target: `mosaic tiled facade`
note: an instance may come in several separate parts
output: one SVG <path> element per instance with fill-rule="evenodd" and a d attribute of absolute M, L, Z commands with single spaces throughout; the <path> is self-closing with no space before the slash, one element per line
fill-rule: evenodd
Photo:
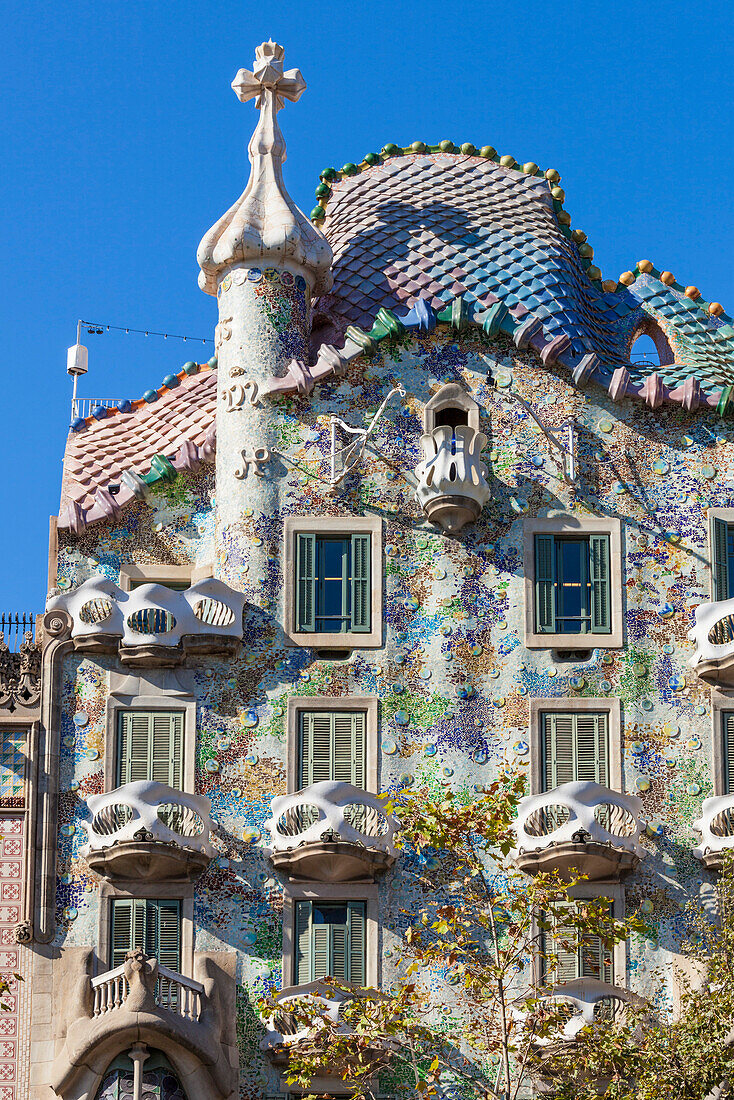
<path fill-rule="evenodd" d="M 349 880 L 290 879 L 269 831 L 272 800 L 302 787 L 303 713 L 364 714 L 364 777 L 351 772 L 351 788 L 436 792 L 444 783 L 471 795 L 506 766 L 525 769 L 539 792 L 542 714 L 603 715 L 609 738 L 607 787 L 642 799 L 642 857 L 623 881 L 606 882 L 620 913 L 643 911 L 653 931 L 627 943 L 614 983 L 648 995 L 662 966 L 661 1003 L 674 1005 L 677 992 L 671 961 L 680 960 L 681 902 L 710 888 L 717 864 L 706 844 L 706 798 L 727 797 L 726 716 L 734 707 L 728 590 L 712 591 L 718 522 L 734 522 L 734 433 L 728 420 L 731 320 L 645 263 L 610 289 L 569 227 L 556 174 L 509 163 L 487 147 L 393 147 L 322 176 L 313 228 L 287 197 L 280 173 L 284 150 L 276 111 L 303 90 L 299 71 L 283 73 L 281 48 L 267 42 L 233 85 L 243 100 L 257 94 L 261 118 L 250 149 L 254 177 L 241 199 L 201 242 L 202 285 L 218 299 L 217 358 L 167 376 L 161 388 L 71 425 L 54 555 L 56 582 L 47 606 L 37 773 L 32 945 L 18 948 L 34 1000 L 30 1094 L 34 1100 L 133 1096 L 138 1065 L 142 1096 L 256 1100 L 286 1091 L 256 1006 L 262 993 L 300 983 L 290 938 L 302 901 L 366 908 L 365 982 L 390 986 L 409 909 L 421 901 L 411 852 L 376 854 L 379 871 Z M 606 545 L 605 606 L 593 595 L 588 630 L 556 634 L 543 619 L 538 537 Z M 353 548 L 341 606 L 320 611 L 331 575 L 303 563 L 320 538 Z M 654 324 L 663 354 L 659 373 L 632 366 L 629 347 Z M 713 599 L 722 605 L 712 621 L 713 655 L 689 638 L 695 610 Z M 2 752 L 2 796 L 15 797 L 22 749 L 11 737 Z M 0 865 L 4 891 L 16 882 L 8 836 Z M 3 892 L 0 930 L 25 918 Z M 120 831 L 148 807 L 151 817 L 138 835 Z M 312 869 L 331 857 L 319 848 Z"/>

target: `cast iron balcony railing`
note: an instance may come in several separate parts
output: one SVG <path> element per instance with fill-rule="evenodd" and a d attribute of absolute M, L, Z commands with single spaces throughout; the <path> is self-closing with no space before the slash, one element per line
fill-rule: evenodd
<path fill-rule="evenodd" d="M 291 879 L 327 882 L 372 881 L 394 864 L 397 853 L 392 841 L 399 822 L 394 816 L 385 814 L 381 798 L 350 784 L 336 781 L 322 781 L 294 794 L 275 797 L 271 804 L 271 816 L 266 823 L 272 839 L 268 853 L 273 867 Z"/>
<path fill-rule="evenodd" d="M 701 835 L 701 844 L 694 849 L 694 853 L 704 864 L 708 870 L 721 870 L 726 854 L 734 850 L 734 793 L 706 799 L 703 804 L 701 818 L 693 824 L 693 829 Z"/>
<path fill-rule="evenodd" d="M 734 598 L 726 600 L 702 603 L 695 608 L 695 623 L 687 636 L 695 644 L 695 652 L 689 662 L 699 677 L 708 683 L 725 687 L 734 686 Z"/>
<path fill-rule="evenodd" d="M 487 467 L 481 460 L 481 452 L 487 441 L 484 434 L 466 425 L 440 426 L 421 436 L 421 445 L 425 457 L 415 470 L 418 481 L 416 496 L 428 519 L 451 533 L 456 533 L 466 524 L 477 519 L 490 496 Z"/>
<path fill-rule="evenodd" d="M 555 1009 L 568 1005 L 569 1016 L 552 1034 L 534 1039 L 534 1045 L 540 1049 L 573 1042 L 583 1028 L 595 1024 L 610 1023 L 623 1015 L 627 1004 L 639 1002 L 637 996 L 625 988 L 608 984 L 597 979 L 585 977 L 554 986 L 540 993 L 541 998 Z"/>
<path fill-rule="evenodd" d="M 40 698 L 41 647 L 35 636 L 35 616 L 31 614 L 1 613 L 0 618 L 0 709 L 12 713 L 19 709 L 26 709 L 37 706 Z"/>
<path fill-rule="evenodd" d="M 175 591 L 160 584 L 146 583 L 127 593 L 106 577 L 97 576 L 88 580 L 72 591 L 51 597 L 47 604 L 47 611 L 65 611 L 72 620 L 72 637 L 76 649 L 84 652 L 119 653 L 120 660 L 128 665 L 166 667 L 182 663 L 187 654 L 229 653 L 235 650 L 243 632 L 242 622 L 244 596 L 217 579 L 209 578 L 199 581 L 184 591 Z"/>
<path fill-rule="evenodd" d="M 529 874 L 556 869 L 563 877 L 570 877 L 574 869 L 592 880 L 618 879 L 635 868 L 645 853 L 639 842 L 643 826 L 640 817 L 642 805 L 639 798 L 619 793 L 593 782 L 579 781 L 562 785 L 548 792 L 527 796 L 520 801 L 515 828 L 518 843 L 513 854 L 517 867 Z"/>
<path fill-rule="evenodd" d="M 204 796 L 189 794 L 154 781 L 136 781 L 101 795 L 90 795 L 86 801 L 93 819 L 82 823 L 87 832 L 87 841 L 81 852 L 93 871 L 110 880 L 193 881 L 207 868 L 213 855 L 211 841 L 210 800 Z"/>

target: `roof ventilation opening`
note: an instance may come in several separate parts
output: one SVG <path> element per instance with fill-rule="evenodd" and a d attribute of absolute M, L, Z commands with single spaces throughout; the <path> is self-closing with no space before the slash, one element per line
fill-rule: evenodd
<path fill-rule="evenodd" d="M 674 355 L 667 338 L 661 327 L 652 318 L 648 317 L 641 323 L 633 334 L 630 350 L 630 362 L 645 374 L 655 370 L 659 367 L 674 363 Z"/>

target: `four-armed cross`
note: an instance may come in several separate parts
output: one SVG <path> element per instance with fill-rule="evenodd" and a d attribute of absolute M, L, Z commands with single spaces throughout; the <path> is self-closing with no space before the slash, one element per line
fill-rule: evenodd
<path fill-rule="evenodd" d="M 275 93 L 275 110 L 282 108 L 285 99 L 296 102 L 307 86 L 299 69 L 292 69 L 284 73 L 283 66 L 284 48 L 270 40 L 256 48 L 255 61 L 252 72 L 243 68 L 239 70 L 232 84 L 232 88 L 243 103 L 256 96 L 256 108 L 262 108 L 265 90 Z"/>

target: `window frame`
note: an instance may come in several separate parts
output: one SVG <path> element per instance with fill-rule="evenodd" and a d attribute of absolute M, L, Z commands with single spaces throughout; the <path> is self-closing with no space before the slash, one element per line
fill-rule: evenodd
<path fill-rule="evenodd" d="M 715 521 L 721 521 L 734 528 L 734 508 L 718 507 L 708 509 L 708 556 L 707 560 L 708 576 L 708 586 L 711 602 L 720 602 L 716 590 L 716 567 L 715 558 L 716 552 Z M 733 594 L 726 598 L 733 598 Z"/>
<path fill-rule="evenodd" d="M 322 884 L 293 884 L 287 886 L 284 898 L 282 951 L 283 955 L 283 968 L 282 991 L 295 986 L 296 936 L 296 901 L 309 901 L 321 903 L 356 901 L 365 902 L 365 987 L 379 987 L 379 957 L 378 888 L 377 884 L 344 883 Z"/>
<path fill-rule="evenodd" d="M 110 969 L 109 962 L 112 952 L 112 925 L 113 901 L 131 899 L 150 900 L 179 900 L 181 916 L 180 951 L 182 975 L 193 977 L 194 953 L 194 884 L 182 883 L 148 883 L 137 880 L 126 882 L 117 880 L 114 885 L 106 879 L 100 882 L 100 902 L 98 908 L 98 948 L 95 962 L 96 974 L 104 974 Z"/>
<path fill-rule="evenodd" d="M 374 793 L 378 793 L 378 711 L 379 703 L 377 697 L 343 696 L 292 696 L 288 698 L 287 711 L 286 759 L 287 763 L 287 793 L 295 793 L 300 789 L 298 785 L 299 773 L 299 733 L 302 713 L 310 711 L 324 711 L 339 712 L 360 711 L 366 714 L 365 743 L 365 790 Z"/>
<path fill-rule="evenodd" d="M 622 527 L 620 519 L 612 517 L 607 518 L 585 517 L 564 514 L 551 518 L 527 520 L 523 525 L 523 549 L 525 616 L 525 647 L 531 649 L 601 649 L 621 648 L 623 644 L 623 611 L 624 593 L 622 579 Z M 596 535 L 607 535 L 609 539 L 609 567 L 610 631 L 605 633 L 540 633 L 536 627 L 536 539 L 537 535 L 551 535 L 557 538 L 584 538 Z"/>
<path fill-rule="evenodd" d="M 543 714 L 548 712 L 565 713 L 602 712 L 607 715 L 608 759 L 609 788 L 624 794 L 621 721 L 621 704 L 619 698 L 610 697 L 556 698 L 537 697 L 530 700 L 529 729 L 530 763 L 529 794 L 543 794 L 543 781 L 542 730 Z"/>
<path fill-rule="evenodd" d="M 724 733 L 723 726 L 724 716 L 727 712 L 734 713 L 734 692 L 729 693 L 713 690 L 711 697 L 712 737 L 712 772 L 713 796 L 721 796 L 725 794 L 726 764 L 724 752 Z"/>
<path fill-rule="evenodd" d="M 286 644 L 295 647 L 312 647 L 342 650 L 377 648 L 383 646 L 383 520 L 379 517 L 335 516 L 291 516 L 285 518 L 283 531 L 284 543 L 283 565 L 284 573 L 284 631 Z M 298 631 L 297 626 L 297 538 L 298 534 L 312 534 L 318 537 L 348 538 L 354 534 L 368 534 L 370 539 L 370 631 L 329 632 L 325 631 Z"/>
<path fill-rule="evenodd" d="M 183 712 L 181 779 L 181 790 L 191 792 L 195 791 L 196 699 L 181 684 L 174 669 L 151 670 L 130 673 L 114 670 L 110 673 L 109 693 L 107 698 L 104 767 L 104 791 L 108 792 L 116 789 L 117 769 L 117 741 L 119 722 L 119 712 L 129 710 L 175 712 Z"/>
<path fill-rule="evenodd" d="M 625 887 L 619 883 L 605 882 L 594 883 L 584 882 L 574 887 L 570 887 L 568 893 L 571 898 L 578 900 L 606 897 L 611 901 L 612 915 L 615 919 L 624 919 L 626 912 Z M 628 988 L 627 965 L 628 939 L 616 944 L 612 950 L 612 961 L 613 983 L 610 988 Z M 532 981 L 536 989 L 550 988 L 544 985 L 543 965 L 539 952 L 542 934 L 535 916 L 532 922 L 532 938 L 537 947 L 532 953 Z"/>

